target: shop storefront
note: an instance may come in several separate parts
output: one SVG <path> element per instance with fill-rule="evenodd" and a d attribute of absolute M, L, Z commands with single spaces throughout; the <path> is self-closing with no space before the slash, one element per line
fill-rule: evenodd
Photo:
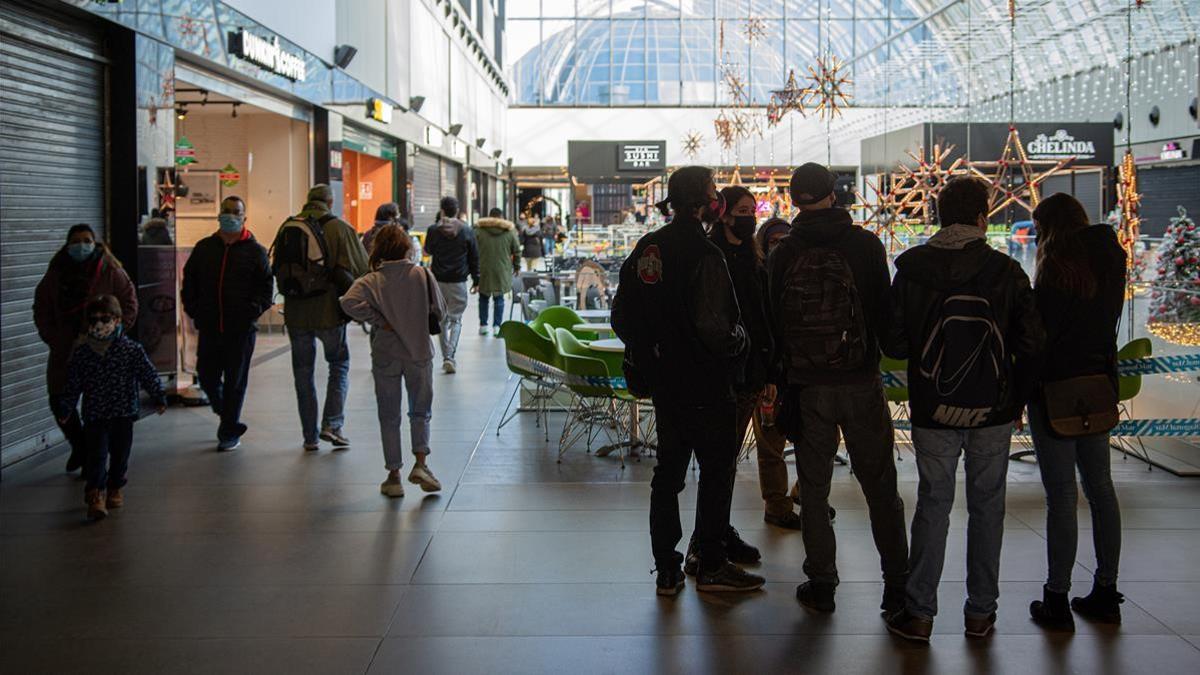
<path fill-rule="evenodd" d="M 365 232 L 372 227 L 376 210 L 381 205 L 390 202 L 401 204 L 403 214 L 403 193 L 397 180 L 404 174 L 402 144 L 394 139 L 347 123 L 344 128 L 341 149 L 341 179 L 343 191 L 342 217 L 359 232 Z"/>
<path fill-rule="evenodd" d="M 1200 214 L 1200 163 L 1196 155 L 1200 148 L 1200 137 L 1190 137 L 1163 142 L 1134 146 L 1134 153 L 1138 166 L 1138 185 L 1142 196 L 1140 212 L 1142 234 L 1158 238 L 1164 233 L 1172 218 L 1178 217 L 1181 207 L 1194 219 Z"/>

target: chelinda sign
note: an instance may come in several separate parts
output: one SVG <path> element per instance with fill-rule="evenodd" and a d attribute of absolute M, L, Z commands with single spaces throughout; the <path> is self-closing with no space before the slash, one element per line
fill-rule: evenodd
<path fill-rule="evenodd" d="M 1090 140 L 1078 140 L 1064 129 L 1059 129 L 1051 136 L 1041 133 L 1026 143 L 1026 152 L 1030 159 L 1059 159 L 1071 157 L 1079 159 L 1090 159 L 1095 157 L 1096 151 L 1094 142 Z"/>

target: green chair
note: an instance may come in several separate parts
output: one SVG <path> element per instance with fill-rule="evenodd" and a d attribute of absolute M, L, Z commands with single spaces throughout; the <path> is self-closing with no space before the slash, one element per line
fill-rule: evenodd
<path fill-rule="evenodd" d="M 580 438 L 586 437 L 588 453 L 590 453 L 592 442 L 601 432 L 612 438 L 612 430 L 620 428 L 620 420 L 617 411 L 617 392 L 613 387 L 608 365 L 569 331 L 560 327 L 555 330 L 559 355 L 564 373 L 564 384 L 573 396 L 571 409 L 560 437 L 559 462 L 567 449 Z M 622 453 L 621 460 L 624 467 L 624 457 Z"/>
<path fill-rule="evenodd" d="M 1133 419 L 1129 403 L 1140 393 L 1142 385 L 1142 374 L 1118 376 L 1118 395 L 1120 416 L 1124 420 Z M 1141 438 L 1136 436 L 1132 437 L 1112 436 L 1109 443 L 1122 452 L 1124 461 L 1131 454 L 1147 463 L 1148 470 L 1153 469 L 1148 453 Z M 1117 354 L 1118 361 L 1152 357 L 1152 340 L 1144 337 L 1133 340 L 1121 348 Z"/>
<path fill-rule="evenodd" d="M 564 327 L 576 337 L 583 340 L 592 340 L 599 339 L 598 334 L 592 331 L 575 331 L 574 326 L 586 323 L 573 309 L 559 305 L 554 305 L 542 310 L 530 325 L 540 332 L 539 326 L 547 333 L 551 330 Z"/>
<path fill-rule="evenodd" d="M 548 425 L 549 403 L 561 382 L 561 370 L 560 358 L 553 341 L 521 322 L 509 321 L 500 326 L 500 337 L 504 340 L 506 352 L 506 363 L 511 373 L 519 377 L 518 384 L 509 400 L 497 429 L 497 433 L 520 412 L 520 408 L 511 412 L 514 402 L 522 390 L 528 391 L 534 404 L 535 424 Z M 550 438 L 546 426 L 546 440 Z"/>

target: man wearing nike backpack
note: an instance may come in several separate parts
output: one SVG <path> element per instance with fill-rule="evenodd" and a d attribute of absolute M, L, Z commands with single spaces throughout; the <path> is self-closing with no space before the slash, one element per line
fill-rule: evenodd
<path fill-rule="evenodd" d="M 937 197 L 937 210 L 941 228 L 929 241 L 898 256 L 892 288 L 893 320 L 885 351 L 895 358 L 906 359 L 913 438 L 920 484 L 911 534 L 910 575 L 906 590 L 905 609 L 887 617 L 888 631 L 909 639 L 928 642 L 937 608 L 937 590 L 942 570 L 959 457 L 965 454 L 966 492 L 969 515 L 967 535 L 967 598 L 964 609 L 965 635 L 985 637 L 994 625 L 999 591 L 998 577 L 1005 510 L 1006 473 L 1013 425 L 1028 398 L 1044 341 L 1044 332 L 1027 275 L 1015 260 L 989 246 L 986 237 L 991 185 L 976 177 L 957 177 L 948 182 Z"/>

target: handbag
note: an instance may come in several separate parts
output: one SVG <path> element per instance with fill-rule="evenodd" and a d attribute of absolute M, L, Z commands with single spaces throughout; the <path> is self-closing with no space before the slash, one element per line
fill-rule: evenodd
<path fill-rule="evenodd" d="M 1074 438 L 1108 432 L 1119 423 L 1118 393 L 1111 376 L 1104 374 L 1097 374 L 1074 377 L 1045 383 L 1043 389 L 1044 408 L 1050 429 L 1055 435 L 1064 438 Z"/>
<path fill-rule="evenodd" d="M 433 288 L 433 282 L 431 273 L 425 267 L 425 275 L 429 305 L 429 312 L 427 317 L 428 325 L 428 331 L 430 335 L 439 335 L 442 331 L 441 322 L 435 311 L 436 304 Z"/>

